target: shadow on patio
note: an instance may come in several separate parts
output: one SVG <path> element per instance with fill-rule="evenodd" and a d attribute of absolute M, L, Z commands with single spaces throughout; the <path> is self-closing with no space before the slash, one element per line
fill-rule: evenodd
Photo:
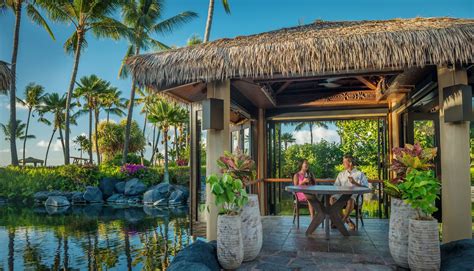
<path fill-rule="evenodd" d="M 301 217 L 300 228 L 298 229 L 293 225 L 291 216 L 266 216 L 262 218 L 263 230 L 263 248 L 255 261 L 243 263 L 239 270 L 395 270 L 396 266 L 390 255 L 388 244 L 388 219 L 366 219 L 364 227 L 360 227 L 358 231 L 351 232 L 351 237 L 344 237 L 335 229 L 331 230 L 330 240 L 326 240 L 324 230 L 321 226 L 310 236 L 305 236 L 305 231 L 310 222 L 309 217 Z"/>

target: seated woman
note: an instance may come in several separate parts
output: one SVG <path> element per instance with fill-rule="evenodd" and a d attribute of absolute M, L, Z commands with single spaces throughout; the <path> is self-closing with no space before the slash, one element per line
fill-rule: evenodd
<path fill-rule="evenodd" d="M 343 160 L 344 171 L 340 172 L 337 177 L 334 185 L 339 186 L 350 186 L 365 187 L 369 187 L 368 180 L 364 173 L 358 170 L 355 166 L 354 158 L 350 155 L 344 155 Z M 350 230 L 355 230 L 355 225 L 350 218 L 350 213 L 354 210 L 355 202 L 357 195 L 353 195 L 348 201 L 345 208 L 345 214 L 343 215 L 343 219 L 349 226 Z M 333 195 L 330 200 L 331 205 L 335 203 L 339 199 L 340 195 Z M 362 202 L 358 202 L 359 206 Z"/>
<path fill-rule="evenodd" d="M 314 185 L 315 183 L 313 175 L 309 172 L 309 164 L 307 160 L 301 160 L 298 166 L 298 172 L 295 173 L 293 177 L 293 181 L 294 185 Z M 312 220 L 314 216 L 314 209 L 310 201 L 308 201 L 307 197 L 304 193 L 298 192 L 297 191 L 296 196 L 296 197 L 299 202 L 306 201 L 308 202 L 308 207 L 310 214 Z"/>

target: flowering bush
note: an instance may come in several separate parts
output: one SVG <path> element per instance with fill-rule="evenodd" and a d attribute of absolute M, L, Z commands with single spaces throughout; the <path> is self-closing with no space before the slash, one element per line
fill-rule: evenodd
<path fill-rule="evenodd" d="M 141 178 L 146 172 L 147 168 L 144 166 L 140 164 L 126 164 L 121 167 L 120 172 L 128 176 L 129 177 L 134 177 Z"/>
<path fill-rule="evenodd" d="M 186 159 L 180 159 L 176 160 L 176 165 L 179 166 L 187 166 L 188 164 L 188 160 Z"/>
<path fill-rule="evenodd" d="M 231 175 L 234 178 L 241 180 L 244 185 L 248 185 L 251 181 L 255 180 L 256 173 L 255 166 L 255 162 L 251 158 L 251 157 L 245 154 L 238 148 L 234 154 L 227 152 L 217 160 L 217 165 L 221 168 L 221 172 Z"/>

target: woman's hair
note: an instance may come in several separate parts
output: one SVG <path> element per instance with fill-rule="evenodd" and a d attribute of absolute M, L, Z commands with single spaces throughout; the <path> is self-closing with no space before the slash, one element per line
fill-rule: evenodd
<path fill-rule="evenodd" d="M 301 170 L 304 163 L 307 163 L 308 164 L 308 168 L 307 172 L 309 176 L 311 182 L 314 183 L 314 177 L 312 173 L 310 172 L 309 167 L 309 163 L 307 159 L 303 159 L 298 162 L 298 166 L 297 171 L 292 175 L 294 175 L 298 174 L 300 170 Z"/>

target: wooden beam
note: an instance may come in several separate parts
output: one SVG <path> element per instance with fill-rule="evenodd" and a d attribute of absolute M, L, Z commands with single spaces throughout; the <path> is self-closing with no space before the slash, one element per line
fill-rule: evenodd
<path fill-rule="evenodd" d="M 288 81 L 286 82 L 277 90 L 275 94 L 277 95 L 285 90 L 293 81 Z"/>
<path fill-rule="evenodd" d="M 335 92 L 300 95 L 291 96 L 287 95 L 277 97 L 277 102 L 279 107 L 284 106 L 324 106 L 347 105 L 362 105 L 379 104 L 380 102 L 376 100 L 376 95 L 375 91 L 369 90 L 364 90 L 362 91 L 359 90 L 355 91 Z"/>
<path fill-rule="evenodd" d="M 270 108 L 275 107 L 275 101 L 272 95 L 263 90 L 261 86 L 249 80 L 232 80 L 231 84 L 235 88 L 258 108 Z"/>
<path fill-rule="evenodd" d="M 377 88 L 378 87 L 371 82 L 362 76 L 356 76 L 355 78 L 361 82 L 365 85 L 370 89 L 372 90 L 376 90 Z"/>

